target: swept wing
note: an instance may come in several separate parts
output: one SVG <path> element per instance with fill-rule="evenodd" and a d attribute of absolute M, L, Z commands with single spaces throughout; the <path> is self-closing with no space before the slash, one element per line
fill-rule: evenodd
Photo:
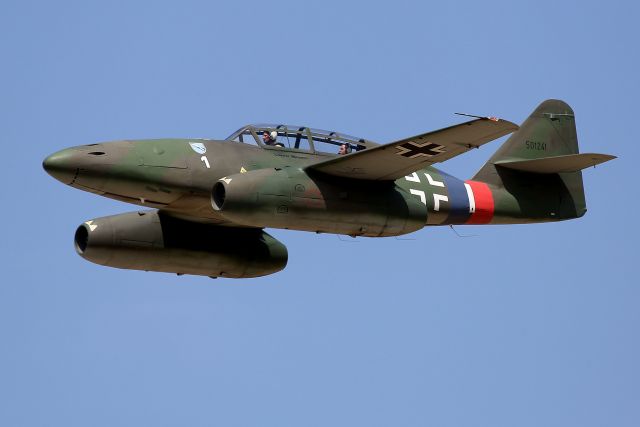
<path fill-rule="evenodd" d="M 422 134 L 311 165 L 305 169 L 309 171 L 315 171 L 336 176 L 366 180 L 394 180 L 429 165 L 447 160 L 517 130 L 518 126 L 511 122 L 505 120 L 493 118 L 479 118 L 470 121 L 435 131 Z"/>

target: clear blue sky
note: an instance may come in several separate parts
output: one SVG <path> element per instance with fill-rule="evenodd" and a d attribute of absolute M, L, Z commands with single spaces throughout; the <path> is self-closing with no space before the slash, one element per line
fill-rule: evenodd
<path fill-rule="evenodd" d="M 391 2 L 384 6 L 338 2 L 173 2 L 3 1 L 0 17 L 0 124 L 3 152 L 0 257 L 0 426 L 404 426 L 640 426 L 640 293 L 638 275 L 638 188 L 639 8 L 635 2 Z M 277 275 L 243 282 L 110 269 L 88 263 L 75 254 L 71 241 L 76 226 L 87 219 L 136 209 L 130 206 L 66 187 L 45 174 L 40 165 L 45 156 L 63 147 L 123 138 L 180 137 L 222 138 L 247 122 L 289 122 L 336 130 L 383 142 L 457 123 L 456 111 L 499 116 L 519 123 L 545 98 L 562 98 L 575 108 L 581 151 L 612 153 L 621 158 L 585 173 L 589 212 L 581 220 L 545 225 L 458 228 L 477 237 L 459 238 L 448 228 L 427 228 L 405 239 L 350 239 L 276 230 L 272 233 L 290 248 L 289 267 Z M 501 143 L 495 142 L 444 164 L 442 170 L 468 179 Z"/>

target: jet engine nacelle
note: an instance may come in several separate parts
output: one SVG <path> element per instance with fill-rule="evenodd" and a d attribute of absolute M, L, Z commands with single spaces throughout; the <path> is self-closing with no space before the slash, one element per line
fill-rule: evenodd
<path fill-rule="evenodd" d="M 282 243 L 260 229 L 229 228 L 206 224 L 183 221 L 154 211 L 121 214 L 100 218 L 83 223 L 75 233 L 75 248 L 79 255 L 88 260 L 98 264 L 117 268 L 234 278 L 243 278 L 263 276 L 278 272 L 286 266 L 288 257 L 287 249 Z"/>
<path fill-rule="evenodd" d="M 279 228 L 372 237 L 401 235 L 419 230 L 427 223 L 427 209 L 425 205 L 390 181 L 386 182 L 374 182 L 307 174 L 299 169 L 286 167 L 282 169 L 262 169 L 236 174 L 221 179 L 212 187 L 211 200 L 212 208 L 229 221 L 246 226 Z"/>

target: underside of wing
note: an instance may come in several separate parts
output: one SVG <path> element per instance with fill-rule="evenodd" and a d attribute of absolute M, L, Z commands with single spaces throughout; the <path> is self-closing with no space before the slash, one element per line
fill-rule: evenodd
<path fill-rule="evenodd" d="M 311 165 L 305 168 L 310 171 L 315 171 L 335 176 L 366 180 L 394 180 L 432 164 L 442 162 L 498 138 L 513 132 L 518 129 L 517 125 L 508 121 L 492 118 L 479 118 L 458 125 L 404 139 Z"/>

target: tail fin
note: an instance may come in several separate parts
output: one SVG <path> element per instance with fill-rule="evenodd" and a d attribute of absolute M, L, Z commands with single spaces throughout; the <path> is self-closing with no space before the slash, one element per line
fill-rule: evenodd
<path fill-rule="evenodd" d="M 581 169 L 610 160 L 615 156 L 595 154 L 579 154 L 574 113 L 569 105 L 559 100 L 546 100 L 540 104 L 521 126 L 498 150 L 473 178 L 474 181 L 482 181 L 494 187 L 496 195 L 496 222 L 522 222 L 523 218 L 532 222 L 575 218 L 584 215 L 586 208 Z"/>

